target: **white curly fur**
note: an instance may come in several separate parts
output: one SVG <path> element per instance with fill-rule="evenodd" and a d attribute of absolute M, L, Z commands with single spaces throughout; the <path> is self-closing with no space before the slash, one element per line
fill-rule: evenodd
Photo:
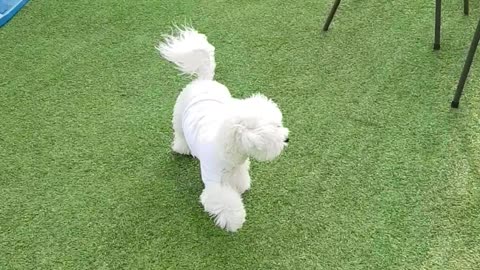
<path fill-rule="evenodd" d="M 191 154 L 200 160 L 201 173 L 205 187 L 200 197 L 200 201 L 205 209 L 214 219 L 217 226 L 233 232 L 241 228 L 245 220 L 246 214 L 242 200 L 241 194 L 250 188 L 249 163 L 249 157 L 262 161 L 272 160 L 280 155 L 288 141 L 288 129 L 283 126 L 281 113 L 277 105 L 271 100 L 260 94 L 256 94 L 246 99 L 238 99 L 232 98 L 227 88 L 214 80 L 215 66 L 214 48 L 207 40 L 206 36 L 191 28 L 178 29 L 176 34 L 168 35 L 157 47 L 162 57 L 175 64 L 182 73 L 198 77 L 185 87 L 178 97 L 174 108 L 173 119 L 174 139 L 172 145 L 173 151 L 182 154 Z"/>

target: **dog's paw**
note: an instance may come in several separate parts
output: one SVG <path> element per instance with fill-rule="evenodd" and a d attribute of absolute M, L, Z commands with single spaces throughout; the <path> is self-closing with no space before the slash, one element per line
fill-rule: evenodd
<path fill-rule="evenodd" d="M 215 224 L 221 228 L 231 232 L 235 232 L 241 228 L 246 219 L 246 213 L 240 194 L 231 187 L 223 185 L 215 185 L 210 187 L 206 187 L 200 196 L 200 200 L 206 212 L 208 212 L 210 216 L 214 217 Z"/>
<path fill-rule="evenodd" d="M 188 155 L 190 154 L 190 150 L 186 142 L 184 141 L 178 140 L 174 140 L 174 141 L 172 144 L 172 150 L 177 153 L 180 154 L 184 155 Z"/>
<path fill-rule="evenodd" d="M 246 219 L 246 213 L 242 206 L 242 209 L 225 209 L 215 215 L 215 224 L 221 228 L 222 228 L 230 232 L 235 232 L 242 227 Z"/>

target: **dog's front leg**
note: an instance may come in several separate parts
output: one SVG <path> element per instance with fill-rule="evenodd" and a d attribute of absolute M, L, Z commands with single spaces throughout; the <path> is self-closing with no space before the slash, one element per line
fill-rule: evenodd
<path fill-rule="evenodd" d="M 218 183 L 220 184 L 211 184 L 205 187 L 200 197 L 200 201 L 207 213 L 214 218 L 216 225 L 228 231 L 234 232 L 241 228 L 246 219 L 246 213 L 240 194 L 230 186 Z"/>
<path fill-rule="evenodd" d="M 245 162 L 238 166 L 233 168 L 231 172 L 226 174 L 225 177 L 225 181 L 236 190 L 241 194 L 242 194 L 250 188 L 251 184 L 251 179 L 249 173 L 250 161 L 247 159 Z"/>

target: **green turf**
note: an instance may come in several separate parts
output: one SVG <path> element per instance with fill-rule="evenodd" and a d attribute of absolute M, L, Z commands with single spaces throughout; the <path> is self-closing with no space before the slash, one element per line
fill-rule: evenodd
<path fill-rule="evenodd" d="M 462 16 L 462 1 L 444 1 L 442 51 L 432 52 L 434 1 L 351 0 L 343 2 L 328 34 L 319 31 L 332 1 L 224 0 L 179 1 L 168 0 L 130 1 L 42 1 L 32 1 L 0 31 L 0 269 L 440 269 L 480 269 L 480 69 L 474 64 L 459 111 L 448 107 L 480 12 L 480 3 L 471 0 L 471 17 Z M 162 34 L 169 31 L 171 23 L 191 22 L 217 47 L 217 79 L 226 84 L 237 98 L 259 91 L 274 99 L 284 111 L 285 125 L 291 129 L 291 145 L 281 158 L 269 164 L 252 163 L 253 188 L 245 196 L 247 222 L 236 235 L 216 229 L 197 201 L 202 189 L 197 161 L 172 154 L 169 148 L 172 138 L 171 113 L 177 93 L 189 81 L 177 75 L 173 67 L 159 58 L 154 47 Z"/>

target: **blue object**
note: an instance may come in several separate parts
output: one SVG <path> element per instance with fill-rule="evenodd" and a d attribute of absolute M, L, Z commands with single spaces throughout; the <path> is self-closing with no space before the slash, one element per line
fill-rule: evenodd
<path fill-rule="evenodd" d="M 7 23 L 29 0 L 0 0 L 0 27 Z"/>

